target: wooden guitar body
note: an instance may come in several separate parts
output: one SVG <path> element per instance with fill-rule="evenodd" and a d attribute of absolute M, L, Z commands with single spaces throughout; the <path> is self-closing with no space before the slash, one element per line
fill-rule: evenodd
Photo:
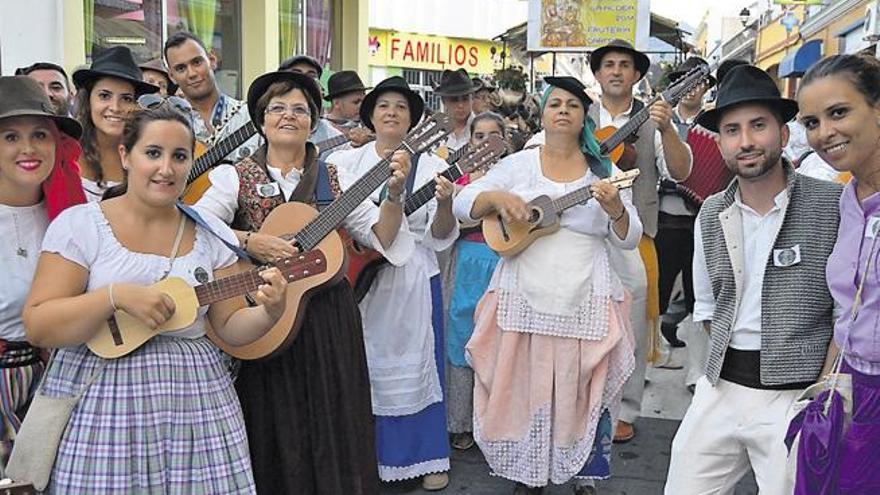
<path fill-rule="evenodd" d="M 619 169 L 626 171 L 636 168 L 637 152 L 634 146 L 627 142 L 622 142 L 608 152 L 608 158 L 612 160 Z M 612 137 L 618 130 L 615 126 L 607 126 L 594 131 L 594 136 L 601 142 L 605 141 Z"/>
<path fill-rule="evenodd" d="M 233 357 L 246 360 L 269 359 L 285 348 L 296 338 L 303 319 L 309 298 L 323 289 L 340 281 L 345 274 L 346 258 L 345 246 L 339 233 L 334 230 L 321 240 L 316 247 L 324 253 L 326 258 L 326 272 L 287 284 L 287 304 L 285 313 L 269 331 L 253 343 L 241 346 L 233 346 L 212 335 L 212 340 L 222 349 Z M 318 215 L 318 211 L 310 206 L 302 203 L 288 202 L 278 206 L 267 216 L 258 233 L 280 237 L 298 233 L 302 228 Z"/>
<path fill-rule="evenodd" d="M 176 331 L 186 328 L 195 322 L 198 315 L 199 306 L 194 288 L 181 278 L 173 277 L 158 281 L 153 287 L 169 295 L 175 302 L 175 311 L 171 318 L 158 328 L 154 330 L 142 324 L 134 317 L 123 311 L 117 311 L 115 320 L 112 324 L 108 321 L 104 323 L 92 339 L 87 342 L 87 346 L 95 354 L 106 359 L 114 359 L 126 355 L 139 347 L 158 334 Z M 121 345 L 123 337 L 117 328 L 126 327 L 124 345 Z"/>
<path fill-rule="evenodd" d="M 560 217 L 555 211 L 548 196 L 542 194 L 528 203 L 531 213 L 530 221 L 522 222 L 507 222 L 497 213 L 484 217 L 482 223 L 483 234 L 487 245 L 501 256 L 508 257 L 514 256 L 524 250 L 537 238 L 554 233 L 560 228 Z"/>
<path fill-rule="evenodd" d="M 181 197 L 181 201 L 188 205 L 194 205 L 201 197 L 210 187 L 211 183 L 207 173 L 203 173 L 189 182 Z M 196 140 L 194 151 L 194 161 L 205 155 L 209 148 L 204 144 Z"/>

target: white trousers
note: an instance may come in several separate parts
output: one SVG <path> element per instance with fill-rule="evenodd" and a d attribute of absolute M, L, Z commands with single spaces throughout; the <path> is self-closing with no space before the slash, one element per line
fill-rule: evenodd
<path fill-rule="evenodd" d="M 761 495 L 789 495 L 794 491 L 786 476 L 787 450 L 783 441 L 788 427 L 787 415 L 789 408 L 801 391 L 797 390 L 776 391 L 753 389 L 722 380 L 713 387 L 704 375 L 698 379 L 693 400 L 672 443 L 671 458 L 665 491 L 665 495 L 726 495 L 734 493 L 735 485 L 752 467 Z"/>

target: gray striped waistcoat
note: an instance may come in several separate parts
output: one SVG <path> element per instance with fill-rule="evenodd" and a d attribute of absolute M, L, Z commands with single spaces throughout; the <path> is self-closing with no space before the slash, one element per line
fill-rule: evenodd
<path fill-rule="evenodd" d="M 656 236 L 657 230 L 659 206 L 658 184 L 659 180 L 659 174 L 656 164 L 656 155 L 654 145 L 654 137 L 657 128 L 653 121 L 649 119 L 639 129 L 637 134 L 638 138 L 634 144 L 637 154 L 637 164 L 640 174 L 633 184 L 633 202 L 643 226 L 643 233 L 652 238 Z M 601 102 L 592 104 L 588 113 L 598 128 L 602 127 L 599 121 L 600 114 L 599 109 Z M 635 105 L 632 112 L 635 113 L 637 108 Z"/>
<path fill-rule="evenodd" d="M 816 380 L 821 371 L 833 329 L 833 300 L 827 288 L 825 266 L 836 241 L 839 218 L 838 202 L 842 189 L 840 185 L 803 176 L 785 164 L 789 200 L 783 222 L 767 261 L 762 289 L 760 379 L 763 386 L 781 385 Z M 699 215 L 706 262 L 716 306 L 711 324 L 710 343 L 706 366 L 707 379 L 714 385 L 718 380 L 741 299 L 743 239 L 741 218 L 733 201 L 739 182 L 735 179 L 727 189 L 707 199 Z M 791 266 L 779 267 L 774 264 L 774 250 L 790 248 L 799 245 L 801 261 Z"/>

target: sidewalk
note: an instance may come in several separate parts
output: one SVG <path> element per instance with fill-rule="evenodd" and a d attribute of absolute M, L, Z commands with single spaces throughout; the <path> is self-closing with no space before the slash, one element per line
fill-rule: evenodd
<path fill-rule="evenodd" d="M 683 385 L 684 372 L 680 370 L 663 370 L 649 367 L 642 416 L 636 423 L 638 435 L 632 442 L 622 445 L 615 445 L 613 449 L 612 479 L 598 483 L 599 495 L 662 495 L 669 461 L 671 442 L 680 421 L 691 399 L 691 395 Z M 451 483 L 443 492 L 427 492 L 421 489 L 419 479 L 404 483 L 383 485 L 380 493 L 390 495 L 395 494 L 429 494 L 505 495 L 512 493 L 513 483 L 490 475 L 488 468 L 478 448 L 474 447 L 466 452 L 454 451 L 452 459 Z M 740 483 L 735 495 L 756 495 L 758 491 L 753 479 L 750 475 Z M 552 486 L 544 491 L 545 495 L 572 494 L 571 488 L 567 486 Z"/>

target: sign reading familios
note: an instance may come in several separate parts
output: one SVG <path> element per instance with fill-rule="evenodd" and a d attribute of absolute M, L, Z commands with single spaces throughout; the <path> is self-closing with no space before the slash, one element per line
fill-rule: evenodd
<path fill-rule="evenodd" d="M 465 68 L 469 73 L 488 74 L 493 73 L 495 66 L 491 51 L 493 44 L 489 41 L 426 35 L 371 29 L 368 42 L 370 65 L 432 70 Z M 496 47 L 498 53 L 502 47 Z"/>

